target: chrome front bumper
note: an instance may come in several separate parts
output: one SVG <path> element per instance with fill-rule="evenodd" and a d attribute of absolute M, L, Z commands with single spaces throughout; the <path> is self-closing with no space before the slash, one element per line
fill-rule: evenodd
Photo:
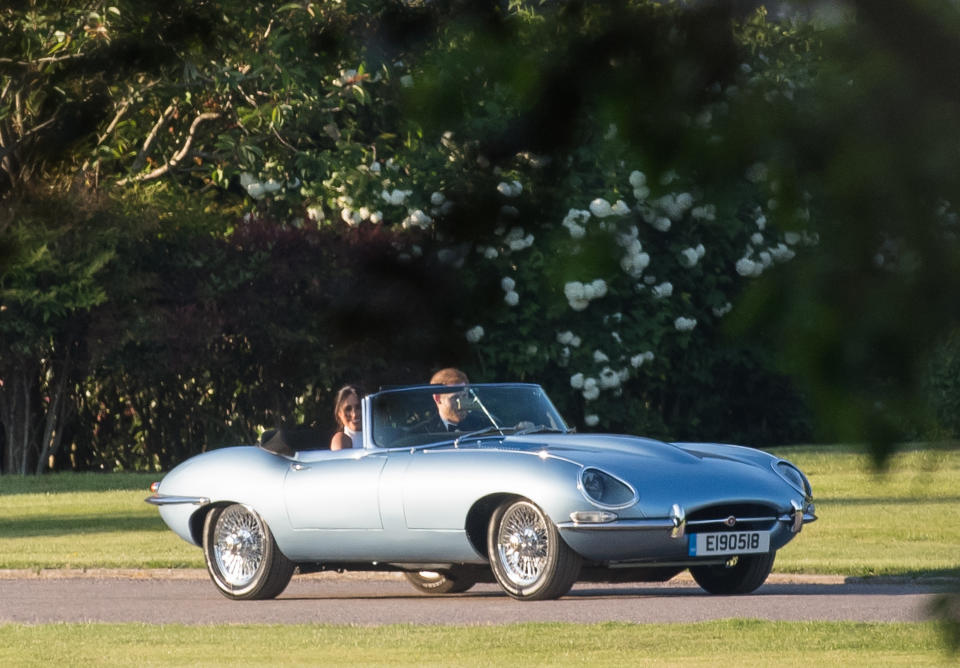
<path fill-rule="evenodd" d="M 600 532 L 609 531 L 660 531 L 669 532 L 671 538 L 680 539 L 686 535 L 688 527 L 697 527 L 713 524 L 718 524 L 716 520 L 687 521 L 684 508 L 674 503 L 668 518 L 636 519 L 615 519 L 604 522 L 587 522 L 577 521 L 575 512 L 570 522 L 557 523 L 560 530 Z M 791 533 L 800 533 L 804 524 L 816 521 L 815 508 L 812 501 L 802 504 L 794 500 L 790 502 L 793 507 L 791 511 L 777 516 L 733 518 L 733 522 L 752 522 L 775 521 L 789 525 Z"/>

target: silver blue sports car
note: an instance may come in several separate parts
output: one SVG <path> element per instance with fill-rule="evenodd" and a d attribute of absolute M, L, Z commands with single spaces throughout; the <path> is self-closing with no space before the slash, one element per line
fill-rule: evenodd
<path fill-rule="evenodd" d="M 578 434 L 569 429 L 540 386 L 529 384 L 475 384 L 458 386 L 419 386 L 383 390 L 362 399 L 363 447 L 334 451 L 327 449 L 330 436 L 283 430 L 265 433 L 259 444 L 213 450 L 186 460 L 153 485 L 148 502 L 157 506 L 165 523 L 183 539 L 202 548 L 211 580 L 225 596 L 235 599 L 266 599 L 282 593 L 295 571 L 398 570 L 420 591 L 441 594 L 465 591 L 477 582 L 494 581 L 510 596 L 524 601 L 562 597 L 576 581 L 665 581 L 687 568 L 703 590 L 720 595 L 751 592 L 765 582 L 779 550 L 816 517 L 809 480 L 794 464 L 756 449 L 707 443 L 668 443 L 626 435 Z"/>

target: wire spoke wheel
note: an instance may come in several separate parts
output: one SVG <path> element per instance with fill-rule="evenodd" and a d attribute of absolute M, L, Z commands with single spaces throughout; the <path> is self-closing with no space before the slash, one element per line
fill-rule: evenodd
<path fill-rule="evenodd" d="M 491 520 L 488 532 L 488 553 L 495 578 L 503 590 L 512 597 L 524 600 L 536 600 L 556 598 L 566 593 L 577 579 L 582 559 L 565 544 L 551 520 L 534 504 L 526 500 L 505 501 L 495 512 Z"/>
<path fill-rule="evenodd" d="M 546 522 L 541 514 L 531 504 L 515 504 L 505 515 L 501 523 L 497 539 L 497 548 L 499 559 L 503 565 L 508 578 L 518 586 L 528 586 L 536 582 L 546 568 L 549 544 Z"/>
<path fill-rule="evenodd" d="M 257 516 L 245 510 L 242 506 L 235 505 L 226 509 L 217 520 L 214 530 L 214 555 L 218 568 L 226 581 L 236 587 L 242 587 L 248 584 L 256 575 L 263 562 L 266 538 L 262 522 Z"/>
<path fill-rule="evenodd" d="M 295 569 L 295 564 L 286 558 L 278 549 L 268 526 L 252 508 L 239 504 L 211 509 L 205 518 L 203 536 L 204 556 L 211 579 L 224 596 L 234 599 L 267 599 L 276 597 L 288 584 Z"/>

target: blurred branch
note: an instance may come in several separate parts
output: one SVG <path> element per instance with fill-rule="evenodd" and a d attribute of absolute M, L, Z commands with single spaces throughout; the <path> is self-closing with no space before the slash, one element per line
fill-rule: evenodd
<path fill-rule="evenodd" d="M 207 112 L 198 115 L 191 124 L 188 134 L 181 149 L 171 157 L 167 163 L 156 169 L 150 172 L 133 177 L 121 179 L 117 183 L 118 187 L 134 182 L 140 182 L 157 178 L 164 175 L 177 166 L 182 159 L 186 156 L 189 151 L 195 137 L 197 129 L 201 123 L 219 118 L 221 114 L 217 112 Z M 155 136 L 156 126 L 153 133 Z"/>
<path fill-rule="evenodd" d="M 172 117 L 176 110 L 177 101 L 175 99 L 164 111 L 145 139 L 141 149 L 136 158 L 131 169 L 135 172 L 140 170 L 146 162 L 147 154 L 162 126 Z"/>

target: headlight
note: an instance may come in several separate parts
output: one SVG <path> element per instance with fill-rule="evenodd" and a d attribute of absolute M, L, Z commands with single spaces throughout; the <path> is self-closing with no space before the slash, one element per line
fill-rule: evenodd
<path fill-rule="evenodd" d="M 778 461 L 775 465 L 776 472 L 796 489 L 802 493 L 808 498 L 812 498 L 812 489 L 808 480 L 800 470 L 788 462 L 784 461 Z"/>
<path fill-rule="evenodd" d="M 611 507 L 621 507 L 634 503 L 637 497 L 636 493 L 629 485 L 613 476 L 595 468 L 584 468 L 580 474 L 580 489 L 589 500 L 599 505 Z"/>

